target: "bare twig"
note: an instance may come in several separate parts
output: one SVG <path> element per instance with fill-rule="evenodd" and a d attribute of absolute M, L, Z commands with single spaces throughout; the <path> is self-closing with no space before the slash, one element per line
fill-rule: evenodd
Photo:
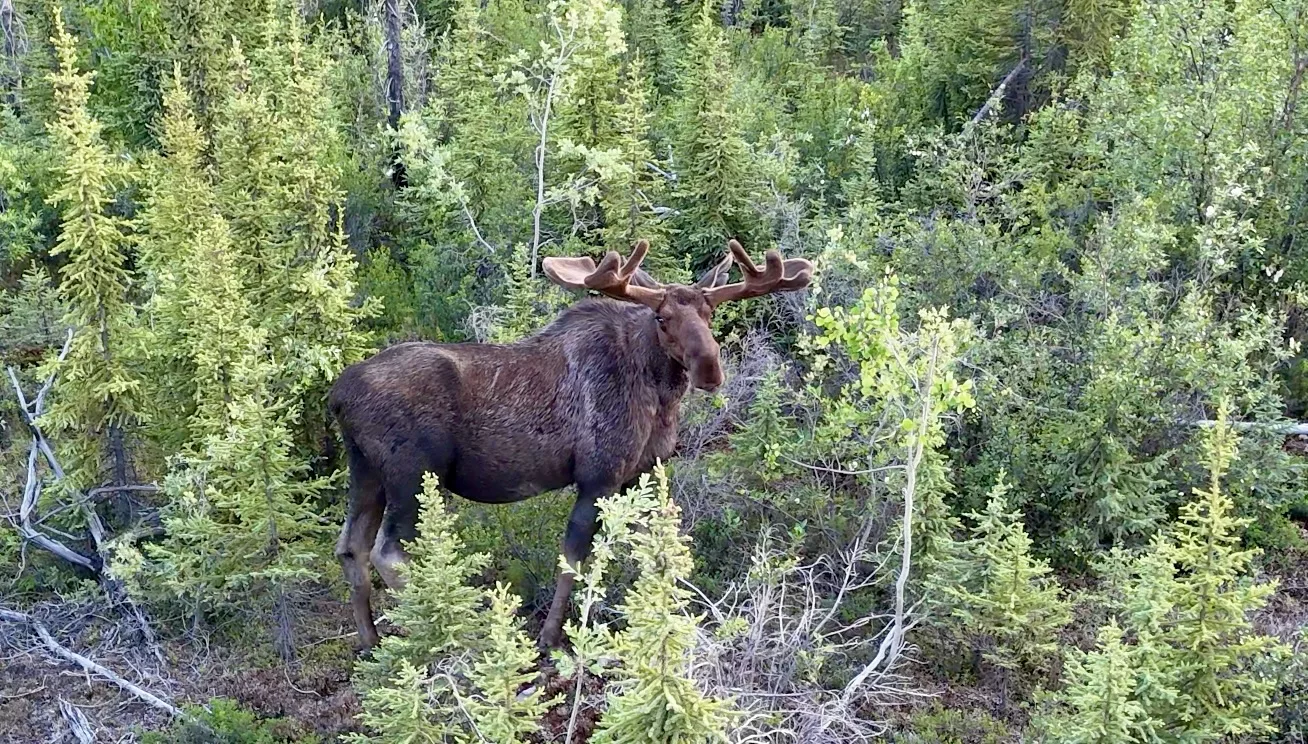
<path fill-rule="evenodd" d="M 94 744 L 95 736 L 86 717 L 81 710 L 61 697 L 58 701 L 58 706 L 74 737 L 78 740 L 79 744 Z"/>
<path fill-rule="evenodd" d="M 969 130 L 979 124 L 992 109 L 1002 99 L 1007 87 L 1012 81 L 1026 66 L 1028 59 L 1025 55 L 1010 72 L 1004 78 L 971 120 L 968 125 Z"/>
<path fill-rule="evenodd" d="M 493 256 L 496 252 L 494 247 L 484 238 L 466 201 L 460 198 L 460 205 L 470 227 L 479 243 Z"/>
<path fill-rule="evenodd" d="M 41 481 L 37 471 L 37 463 L 39 450 L 34 441 L 29 454 L 27 472 L 27 480 L 19 512 L 18 522 L 16 528 L 20 536 L 64 560 L 91 571 L 98 573 L 98 567 L 92 559 L 62 544 L 35 528 L 32 522 L 32 516 L 39 498 Z"/>
<path fill-rule="evenodd" d="M 1244 431 L 1257 430 L 1264 430 L 1287 436 L 1308 435 L 1308 423 L 1281 424 L 1275 423 L 1231 421 L 1227 423 L 1231 428 Z M 1217 422 L 1210 420 L 1198 420 L 1190 422 L 1194 426 L 1206 428 L 1214 427 Z"/>
<path fill-rule="evenodd" d="M 32 521 L 40 490 L 40 479 L 36 467 L 37 453 L 41 452 L 57 483 L 65 478 L 65 473 L 38 423 L 43 412 L 46 396 L 52 388 L 60 366 L 70 351 L 75 332 L 69 328 L 62 348 L 51 371 L 32 400 L 28 401 L 13 367 L 8 367 L 7 372 L 32 439 L 32 448 L 28 466 L 28 480 L 20 513 L 20 531 L 26 538 L 62 558 L 92 571 L 98 575 L 111 601 L 128 609 L 157 660 L 164 665 L 165 659 L 148 620 L 120 583 L 105 570 L 105 527 L 93 503 L 93 498 L 107 492 L 158 490 L 156 486 L 132 486 L 122 485 L 97 488 L 77 499 L 80 506 L 96 551 L 95 560 L 71 550 L 36 529 Z"/>
<path fill-rule="evenodd" d="M 182 711 L 159 697 L 131 682 L 100 664 L 67 648 L 55 640 L 43 623 L 29 615 L 11 610 L 0 609 L 0 620 L 26 625 L 39 637 L 47 649 L 57 656 L 77 665 L 87 673 L 96 675 L 112 683 L 150 706 L 165 712 L 174 717 L 186 717 Z"/>

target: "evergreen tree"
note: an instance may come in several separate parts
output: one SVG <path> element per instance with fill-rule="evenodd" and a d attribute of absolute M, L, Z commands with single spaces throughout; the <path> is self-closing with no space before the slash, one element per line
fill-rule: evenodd
<path fill-rule="evenodd" d="M 679 36 L 668 4 L 663 0 L 623 0 L 624 15 L 623 30 L 629 46 L 629 61 L 638 55 L 646 61 L 650 86 L 659 93 L 668 94 L 674 93 L 678 77 L 678 66 L 683 50 L 683 43 Z"/>
<path fill-rule="evenodd" d="M 141 216 L 140 263 L 148 299 L 142 311 L 154 331 L 149 378 L 150 397 L 157 411 L 151 433 L 164 451 L 175 452 L 188 439 L 187 424 L 197 401 L 224 401 L 224 396 L 211 396 L 197 390 L 196 357 L 225 348 L 229 365 L 249 350 L 240 342 L 240 332 L 252 319 L 242 299 L 234 327 L 202 327 L 217 320 L 207 313 L 231 310 L 231 293 L 241 293 L 238 270 L 232 263 L 229 230 L 219 213 L 210 173 L 203 162 L 207 141 L 195 116 L 191 98 L 183 84 L 180 65 L 175 65 L 171 83 L 165 92 L 159 136 L 163 154 L 147 164 L 148 181 Z M 221 291 L 228 294 L 216 303 L 205 302 Z M 212 275 L 198 274 L 203 267 L 218 270 Z M 230 376 L 229 366 L 219 373 Z M 212 419 L 212 412 L 200 418 Z"/>
<path fill-rule="evenodd" d="M 1055 633 L 1072 619 L 1049 564 L 1032 556 L 1032 543 L 1023 526 L 1020 512 L 1008 510 L 1007 497 L 1010 488 L 1001 475 L 991 492 L 985 513 L 968 515 L 975 521 L 971 538 L 961 543 L 954 561 L 928 579 L 931 590 L 942 595 L 950 613 L 950 625 L 985 661 L 1002 670 L 1035 670 L 1059 651 Z"/>
<path fill-rule="evenodd" d="M 537 677 L 534 671 L 538 657 L 536 646 L 523 631 L 521 621 L 517 615 L 521 600 L 504 584 L 498 583 L 486 596 L 484 652 L 468 669 L 468 676 L 475 693 L 467 702 L 469 713 L 476 722 L 478 734 L 493 741 L 516 744 L 540 729 L 540 721 L 553 701 L 545 699 L 539 687 L 520 697 L 520 691 Z"/>
<path fill-rule="evenodd" d="M 1130 738 L 1121 741 L 1204 742 L 1273 732 L 1271 715 L 1276 683 L 1265 662 L 1280 658 L 1286 649 L 1273 638 L 1254 633 L 1249 614 L 1264 605 L 1274 586 L 1252 582 L 1249 575 L 1255 551 L 1240 548 L 1239 529 L 1243 521 L 1233 515 L 1232 501 L 1222 490 L 1222 481 L 1236 453 L 1237 438 L 1227 422 L 1224 406 L 1204 442 L 1209 481 L 1182 510 L 1172 533 L 1159 537 L 1126 573 L 1121 612 L 1131 645 L 1125 647 L 1124 634 L 1112 627 L 1102 632 L 1100 649 L 1087 657 L 1073 657 L 1071 685 L 1051 701 L 1054 706 L 1044 725 L 1054 741 L 1097 742 L 1124 731 Z M 1091 668 L 1101 673 L 1100 679 L 1089 678 Z M 1101 675 L 1114 674 L 1112 683 Z"/>
<path fill-rule="evenodd" d="M 642 58 L 638 52 L 627 64 L 622 80 L 622 95 L 614 110 L 615 149 L 619 152 L 619 163 L 607 178 L 602 179 L 600 203 L 604 218 L 604 243 L 608 249 L 626 253 L 637 240 L 645 239 L 658 246 L 665 229 L 654 208 L 662 206 L 666 180 L 651 169 L 658 163 L 650 145 L 652 96 Z M 656 255 L 666 261 L 673 257 L 668 251 L 659 251 Z M 657 264 L 650 264 L 657 271 Z"/>
<path fill-rule="evenodd" d="M 628 530 L 627 539 L 640 574 L 620 608 L 627 626 L 613 637 L 613 653 L 622 663 L 612 674 L 615 678 L 607 709 L 593 740 L 598 744 L 646 742 L 653 744 L 723 740 L 730 713 L 725 703 L 703 695 L 688 674 L 690 655 L 694 646 L 698 619 L 687 614 L 690 592 L 684 584 L 694 566 L 686 538 L 679 534 L 680 510 L 669 496 L 666 472 L 660 464 L 655 470 L 655 485 L 644 475 L 638 488 L 610 499 L 601 509 L 603 529 Z"/>
<path fill-rule="evenodd" d="M 45 426 L 66 453 L 67 486 L 79 488 L 97 484 L 108 469 L 114 483 L 126 484 L 129 476 L 129 437 L 142 416 L 141 385 L 135 363 L 142 342 L 128 294 L 131 278 L 126 262 L 126 222 L 109 212 L 117 168 L 100 134 L 101 126 L 87 111 L 91 73 L 78 72 L 76 40 L 67 32 L 60 10 L 54 5 L 54 41 L 59 66 L 52 75 L 58 118 L 49 125 L 59 158 L 56 166 L 59 182 L 51 197 L 61 206 L 61 231 L 52 255 L 67 257 L 58 290 L 69 310 L 64 323 L 76 329 L 73 345 L 60 371 L 62 383 L 45 417 Z"/>
<path fill-rule="evenodd" d="M 48 272 L 38 266 L 33 266 L 22 274 L 17 291 L 0 295 L 0 357 L 5 363 L 23 365 L 33 362 L 51 348 L 58 347 L 62 341 L 60 337 L 67 327 L 62 323 L 67 314 L 59 293 L 52 283 Z"/>
<path fill-rule="evenodd" d="M 1150 725 L 1143 723 L 1148 713 L 1136 697 L 1142 676 L 1136 668 L 1137 656 L 1123 641 L 1123 631 L 1113 619 L 1098 631 L 1097 648 L 1092 652 L 1072 652 L 1066 670 L 1068 686 L 1059 694 L 1069 710 L 1066 717 L 1045 724 L 1047 740 L 1063 744 L 1126 744 L 1148 741 Z"/>
<path fill-rule="evenodd" d="M 727 240 L 734 237 L 748 244 L 755 231 L 748 201 L 750 190 L 749 152 L 731 103 L 735 81 L 727 39 L 717 19 L 714 4 L 706 1 L 700 4 L 698 18 L 693 26 L 679 85 L 680 108 L 677 115 L 676 154 L 677 194 L 682 214 L 678 221 L 678 231 L 697 268 L 705 268 L 718 259 Z"/>
<path fill-rule="evenodd" d="M 197 453 L 187 458 L 166 484 L 171 503 L 162 520 L 169 539 L 146 547 L 163 584 L 196 607 L 271 612 L 274 646 L 283 660 L 296 657 L 293 601 L 304 584 L 321 578 L 321 569 L 330 559 L 327 547 L 333 528 L 314 501 L 327 485 L 326 480 L 307 478 L 306 468 L 294 451 L 289 405 L 274 393 L 275 362 L 257 347 L 242 357 L 231 371 L 227 426 L 212 420 L 196 421 L 196 428 L 213 427 L 213 433 L 197 443 Z M 200 406 L 200 412 L 221 410 L 221 406 Z M 247 327 L 257 344 L 259 333 Z"/>
<path fill-rule="evenodd" d="M 371 342 L 357 325 L 375 312 L 375 302 L 355 303 L 355 265 L 345 240 L 341 208 L 342 141 L 327 84 L 327 60 L 322 49 L 305 41 L 305 30 L 295 10 L 275 1 L 259 19 L 263 42 L 247 59 L 238 45 L 231 50 L 236 83 L 216 111 L 214 143 L 218 197 L 239 253 L 242 281 L 252 302 L 252 314 L 266 334 L 277 372 L 271 383 L 291 404 L 297 451 L 317 452 L 326 433 L 325 392 L 339 370 L 362 357 Z"/>
<path fill-rule="evenodd" d="M 1249 614 L 1263 605 L 1276 587 L 1269 583 L 1255 583 L 1248 578 L 1256 551 L 1241 548 L 1240 528 L 1248 521 L 1234 516 L 1234 506 L 1221 485 L 1237 451 L 1237 436 L 1227 422 L 1224 408 L 1205 440 L 1205 461 L 1209 470 L 1209 481 L 1181 511 L 1172 539 L 1160 546 L 1163 559 L 1147 565 L 1154 570 L 1163 569 L 1167 596 L 1162 605 L 1170 610 L 1162 630 L 1150 639 L 1151 628 L 1140 628 L 1142 646 L 1157 645 L 1159 666 L 1169 671 L 1177 695 L 1158 699 L 1172 734 L 1180 740 L 1215 740 L 1228 736 L 1271 732 L 1269 719 L 1275 680 L 1251 670 L 1251 662 L 1284 651 L 1275 639 L 1254 633 Z M 1137 604 L 1134 609 L 1140 615 L 1145 608 Z"/>
<path fill-rule="evenodd" d="M 407 580 L 389 617 L 404 634 L 384 637 L 370 659 L 359 662 L 355 679 L 364 700 L 360 719 L 370 734 L 349 737 L 354 742 L 425 741 L 461 740 L 474 730 L 480 740 L 511 744 L 537 730 L 540 719 L 551 704 L 537 689 L 519 698 L 519 689 L 535 675 L 529 672 L 537 655 L 516 614 L 519 600 L 501 583 L 492 590 L 479 590 L 467 584 L 488 562 L 487 554 L 467 554 L 455 528 L 456 516 L 446 510 L 435 477 L 428 474 L 424 479 L 417 539 L 407 547 L 412 559 L 401 567 Z"/>
<path fill-rule="evenodd" d="M 566 295 L 542 276 L 531 277 L 531 265 L 525 244 L 517 244 L 507 268 L 505 298 L 502 306 L 495 308 L 496 316 L 486 339 L 493 343 L 512 343 L 528 336 L 546 325 L 566 303 Z"/>
<path fill-rule="evenodd" d="M 484 15 L 479 0 L 457 0 L 452 23 L 439 52 L 443 73 L 438 80 L 439 142 L 449 145 L 448 172 L 460 191 L 452 217 L 460 233 L 470 232 L 474 225 L 496 243 L 521 236 L 520 225 L 528 220 L 528 190 L 518 171 L 514 156 L 525 154 L 526 138 L 518 102 L 500 99 L 495 87 L 495 77 L 501 63 L 490 48 Z M 432 209 L 416 194 L 413 208 L 426 211 Z"/>

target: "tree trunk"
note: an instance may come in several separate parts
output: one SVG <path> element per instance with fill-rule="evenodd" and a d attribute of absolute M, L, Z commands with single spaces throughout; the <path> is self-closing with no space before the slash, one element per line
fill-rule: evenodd
<path fill-rule="evenodd" d="M 399 122 L 404 109 L 404 76 L 402 49 L 402 29 L 403 25 L 399 0 L 384 0 L 383 19 L 387 57 L 386 87 L 389 112 L 388 121 L 391 128 L 398 131 Z M 397 189 L 407 186 L 405 170 L 397 147 L 392 160 L 392 182 Z"/>

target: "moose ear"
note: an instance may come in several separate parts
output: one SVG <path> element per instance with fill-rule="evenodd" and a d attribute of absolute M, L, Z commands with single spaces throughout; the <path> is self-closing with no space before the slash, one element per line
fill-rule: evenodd
<path fill-rule="evenodd" d="M 724 285 L 727 281 L 734 262 L 732 254 L 728 252 L 724 259 L 708 271 L 696 282 L 695 287 L 702 289 L 710 289 L 715 287 Z"/>
<path fill-rule="evenodd" d="M 584 281 L 597 270 L 592 258 L 586 257 L 547 257 L 542 260 L 542 268 L 545 274 L 555 283 L 566 288 L 580 290 L 588 289 Z"/>

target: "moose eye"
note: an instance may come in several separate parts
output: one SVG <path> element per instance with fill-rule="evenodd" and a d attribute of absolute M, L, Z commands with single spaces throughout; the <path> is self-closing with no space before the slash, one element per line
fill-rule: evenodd
<path fill-rule="evenodd" d="M 665 319 L 664 317 L 660 315 L 656 315 L 656 322 L 661 325 L 665 323 Z"/>

